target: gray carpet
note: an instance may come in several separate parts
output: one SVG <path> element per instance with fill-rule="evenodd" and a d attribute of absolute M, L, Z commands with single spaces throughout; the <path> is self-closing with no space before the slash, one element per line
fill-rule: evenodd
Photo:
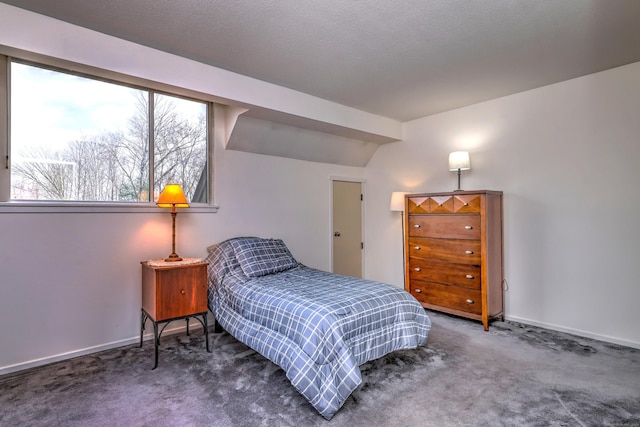
<path fill-rule="evenodd" d="M 429 311 L 433 326 L 427 346 L 416 350 L 396 352 L 362 366 L 363 382 L 331 421 L 326 421 L 295 391 L 279 368 L 225 333 L 210 333 L 213 354 L 205 351 L 201 330 L 194 330 L 190 336 L 182 334 L 162 336 L 159 367 L 152 371 L 154 345 L 148 340 L 141 349 L 134 345 L 76 358 L 0 377 L 0 426 L 382 426 L 640 426 L 640 350 L 619 346 L 510 322 L 495 322 L 486 333 L 478 323 Z"/>

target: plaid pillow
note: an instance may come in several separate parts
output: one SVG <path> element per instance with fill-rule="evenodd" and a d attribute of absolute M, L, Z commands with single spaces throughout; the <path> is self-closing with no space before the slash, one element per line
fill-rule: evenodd
<path fill-rule="evenodd" d="M 278 239 L 246 238 L 244 239 L 238 239 L 231 242 L 234 252 L 244 274 L 249 277 L 258 277 L 284 271 L 295 267 L 299 264 L 293 257 L 282 240 Z"/>
<path fill-rule="evenodd" d="M 209 279 L 216 287 L 220 285 L 226 274 L 235 269 L 239 265 L 229 240 L 210 246 L 207 249 L 209 253 L 205 259 L 208 263 L 208 271 Z"/>

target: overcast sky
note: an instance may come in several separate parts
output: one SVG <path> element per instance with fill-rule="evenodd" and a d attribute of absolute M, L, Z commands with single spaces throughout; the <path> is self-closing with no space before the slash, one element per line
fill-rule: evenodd
<path fill-rule="evenodd" d="M 127 126 L 128 119 L 135 113 L 132 89 L 125 87 L 36 68 L 12 62 L 11 77 L 11 125 L 12 147 L 47 145 L 51 147 L 58 147 L 71 141 Z"/>
<path fill-rule="evenodd" d="M 136 114 L 134 93 L 139 91 L 131 88 L 34 67 L 14 62 L 11 69 L 11 135 L 12 151 L 16 153 L 18 147 L 34 146 L 63 147 L 69 142 L 89 138 L 100 134 L 127 128 L 129 118 Z M 204 111 L 203 104 L 175 98 L 175 105 L 186 115 L 197 116 Z"/>

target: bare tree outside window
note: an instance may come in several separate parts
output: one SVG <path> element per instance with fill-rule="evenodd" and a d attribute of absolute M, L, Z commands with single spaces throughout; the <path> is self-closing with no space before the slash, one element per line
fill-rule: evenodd
<path fill-rule="evenodd" d="M 12 63 L 11 124 L 12 128 L 11 151 L 12 164 L 11 175 L 12 199 L 35 200 L 134 202 L 153 202 L 166 183 L 180 183 L 190 201 L 206 202 L 206 191 L 194 198 L 196 192 L 206 181 L 208 137 L 207 132 L 207 107 L 206 103 L 124 86 L 18 63 Z M 154 114 L 152 140 L 149 133 L 149 113 L 153 105 Z M 153 145 L 153 185 L 150 178 L 150 149 Z M 150 193 L 150 184 L 154 191 Z"/>
<path fill-rule="evenodd" d="M 202 172 L 206 167 L 207 130 L 206 123 L 206 105 L 186 100 L 159 94 L 155 94 L 154 127 L 155 132 L 154 145 L 154 194 L 159 195 L 166 184 L 171 183 L 180 183 L 188 199 L 192 200 Z"/>

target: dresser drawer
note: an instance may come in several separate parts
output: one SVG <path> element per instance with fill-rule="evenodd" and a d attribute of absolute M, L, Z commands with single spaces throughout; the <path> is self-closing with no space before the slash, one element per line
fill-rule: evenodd
<path fill-rule="evenodd" d="M 481 269 L 479 265 L 463 264 L 457 264 L 445 262 L 421 259 L 410 259 L 410 270 L 409 272 L 411 280 L 419 280 L 454 285 L 470 289 L 481 290 Z"/>
<path fill-rule="evenodd" d="M 453 263 L 481 265 L 481 242 L 476 240 L 452 239 L 440 239 L 420 237 L 413 237 L 409 239 L 409 257 L 414 258 L 429 259 L 449 262 Z"/>
<path fill-rule="evenodd" d="M 481 236 L 480 229 L 480 215 L 466 214 L 450 215 L 415 215 L 409 217 L 409 236 L 441 238 L 464 239 L 480 240 Z"/>
<path fill-rule="evenodd" d="M 481 291 L 462 288 L 455 286 L 446 285 L 420 281 L 411 281 L 410 293 L 420 302 L 476 314 L 482 314 Z"/>
<path fill-rule="evenodd" d="M 407 212 L 410 214 L 422 214 L 429 213 L 429 197 L 409 197 L 408 200 L 408 205 Z"/>
<path fill-rule="evenodd" d="M 479 194 L 457 194 L 453 196 L 449 195 L 417 196 L 409 197 L 408 204 L 408 214 L 422 214 L 427 213 L 436 214 L 459 213 L 480 213 L 482 196 Z"/>
<path fill-rule="evenodd" d="M 454 196 L 453 205 L 453 209 L 455 213 L 480 213 L 481 209 L 482 197 L 477 194 L 473 194 L 469 195 L 458 195 Z"/>
<path fill-rule="evenodd" d="M 441 196 L 432 196 L 428 198 L 429 213 L 445 214 L 454 212 L 454 198 L 447 195 Z"/>

